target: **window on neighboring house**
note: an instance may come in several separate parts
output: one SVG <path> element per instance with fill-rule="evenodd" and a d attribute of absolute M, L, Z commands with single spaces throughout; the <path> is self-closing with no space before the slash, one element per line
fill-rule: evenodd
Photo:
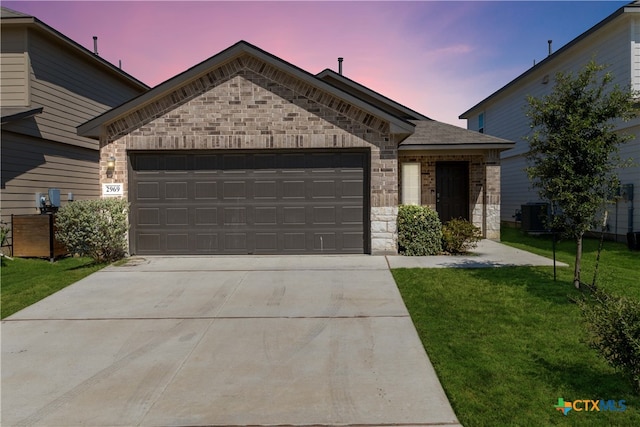
<path fill-rule="evenodd" d="M 401 167 L 402 175 L 402 204 L 407 205 L 421 205 L 421 168 L 420 163 L 403 163 Z"/>
<path fill-rule="evenodd" d="M 478 117 L 478 132 L 480 133 L 484 133 L 484 113 L 480 113 Z"/>

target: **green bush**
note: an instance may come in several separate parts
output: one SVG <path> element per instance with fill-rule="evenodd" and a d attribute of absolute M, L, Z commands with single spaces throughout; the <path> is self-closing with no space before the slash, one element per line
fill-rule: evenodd
<path fill-rule="evenodd" d="M 110 198 L 111 199 L 85 200 L 72 202 L 60 209 L 56 216 L 56 238 L 67 247 L 70 252 L 93 258 L 97 262 L 112 262 L 125 256 L 127 249 L 127 242 L 126 235 L 128 227 L 127 217 L 128 213 L 128 204 L 126 200 Z"/>
<path fill-rule="evenodd" d="M 631 381 L 636 391 L 640 392 L 640 301 L 612 295 L 599 288 L 592 289 L 591 296 L 579 300 L 578 304 L 582 312 L 588 336 L 588 342 L 590 346 L 598 351 L 607 361 L 613 367 L 625 373 Z"/>
<path fill-rule="evenodd" d="M 465 219 L 452 219 L 443 225 L 443 247 L 444 251 L 453 254 L 465 253 L 477 246 L 477 242 L 481 239 L 481 229 Z"/>
<path fill-rule="evenodd" d="M 414 256 L 435 255 L 441 252 L 442 248 L 442 226 L 440 220 L 436 211 L 427 207 L 408 205 L 403 205 L 399 207 L 397 224 L 398 230 L 398 239 L 399 253 L 408 256 Z"/>
<path fill-rule="evenodd" d="M 0 246 L 4 245 L 10 230 L 9 226 L 3 222 L 0 221 Z"/>

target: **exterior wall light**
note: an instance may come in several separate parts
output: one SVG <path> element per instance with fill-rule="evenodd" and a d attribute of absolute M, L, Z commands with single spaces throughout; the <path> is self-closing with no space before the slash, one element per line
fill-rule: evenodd
<path fill-rule="evenodd" d="M 107 168 L 106 172 L 108 177 L 112 177 L 114 172 L 116 160 L 114 156 L 110 156 L 106 164 Z"/>
<path fill-rule="evenodd" d="M 115 168 L 115 157 L 111 156 L 107 161 L 107 170 L 112 172 Z"/>

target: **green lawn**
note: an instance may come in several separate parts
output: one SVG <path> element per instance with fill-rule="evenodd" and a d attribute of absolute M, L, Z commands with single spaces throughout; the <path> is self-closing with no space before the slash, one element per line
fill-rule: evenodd
<path fill-rule="evenodd" d="M 2 263 L 0 271 L 1 277 L 1 317 L 4 318 L 42 299 L 104 267 L 107 264 L 95 264 L 91 258 L 76 258 L 70 257 L 61 259 L 53 263 L 45 260 L 15 258 L 11 260 L 2 258 Z"/>
<path fill-rule="evenodd" d="M 553 269 L 548 267 L 505 267 L 484 269 L 395 269 L 393 274 L 425 347 L 459 419 L 465 427 L 482 426 L 544 426 L 548 425 L 625 426 L 640 425 L 640 396 L 634 393 L 626 378 L 608 366 L 604 360 L 584 343 L 585 336 L 579 311 L 569 298 L 581 294 L 572 287 L 572 268 L 558 268 L 558 282 L 553 282 Z M 640 252 L 630 253 L 624 245 L 606 243 L 606 249 L 601 258 L 599 283 L 617 293 L 640 299 Z M 626 400 L 627 410 L 623 412 L 570 412 L 566 417 L 553 408 L 559 397 L 567 401 L 587 399 Z M 551 240 L 522 237 L 517 230 L 504 230 L 503 242 L 544 255 L 551 255 Z M 587 241 L 584 258 L 583 281 L 591 282 L 597 241 Z M 562 242 L 558 249 L 558 259 L 572 265 L 572 242 Z"/>

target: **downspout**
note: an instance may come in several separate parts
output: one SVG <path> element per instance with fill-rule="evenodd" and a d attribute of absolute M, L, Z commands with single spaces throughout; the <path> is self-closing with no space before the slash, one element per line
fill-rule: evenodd
<path fill-rule="evenodd" d="M 628 204 L 629 202 L 628 210 L 628 231 L 629 233 L 633 232 L 633 217 L 634 213 L 633 196 L 634 189 L 632 184 L 629 184 L 628 197 Z"/>

